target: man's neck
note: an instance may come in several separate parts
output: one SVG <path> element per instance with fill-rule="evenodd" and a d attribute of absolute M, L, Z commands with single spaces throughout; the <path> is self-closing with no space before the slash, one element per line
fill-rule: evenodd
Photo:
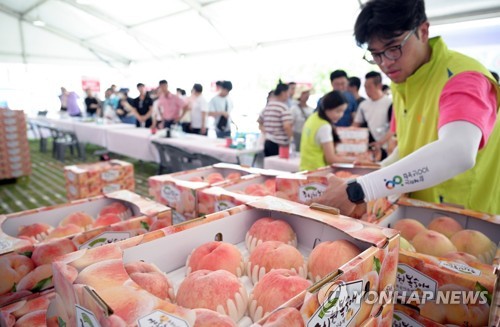
<path fill-rule="evenodd" d="M 382 98 L 383 98 L 385 94 L 381 91 L 379 92 L 377 92 L 374 97 L 371 97 L 372 102 L 373 101 L 377 101 Z"/>

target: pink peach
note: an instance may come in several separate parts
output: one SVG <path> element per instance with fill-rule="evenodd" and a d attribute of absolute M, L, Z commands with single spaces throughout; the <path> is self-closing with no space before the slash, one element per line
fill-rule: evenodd
<path fill-rule="evenodd" d="M 94 221 L 93 217 L 84 212 L 76 212 L 69 215 L 62 220 L 60 221 L 59 226 L 66 226 L 70 224 L 72 224 L 82 227 L 80 228 L 85 228 L 93 223 Z"/>
<path fill-rule="evenodd" d="M 83 269 L 78 276 L 75 282 L 81 284 L 86 284 L 93 287 L 99 292 L 99 291 L 107 288 L 121 286 L 130 279 L 129 275 L 124 268 L 123 263 L 121 259 L 111 259 L 107 260 L 104 260 L 90 265 Z"/>
<path fill-rule="evenodd" d="M 199 270 L 192 273 L 185 278 L 180 285 L 177 294 L 177 304 L 187 308 L 204 308 L 216 311 L 222 314 L 228 315 L 235 322 L 242 318 L 247 308 L 248 300 L 246 291 L 240 280 L 234 275 L 227 271 L 223 270 L 212 271 L 206 270 Z"/>
<path fill-rule="evenodd" d="M 156 219 L 151 225 L 149 229 L 149 231 L 153 231 L 167 227 L 171 225 L 169 222 L 169 219 Z"/>
<path fill-rule="evenodd" d="M 175 299 L 174 289 L 172 284 L 167 277 L 166 274 L 153 264 L 144 262 L 134 262 L 130 263 L 126 263 L 124 267 L 132 280 L 148 292 L 164 300 L 174 301 Z"/>
<path fill-rule="evenodd" d="M 189 181 L 194 182 L 203 182 L 203 178 L 200 176 L 195 176 L 190 178 L 189 177 Z"/>
<path fill-rule="evenodd" d="M 338 240 L 334 241 L 326 241 L 318 244 L 310 253 L 308 261 L 308 268 L 309 278 L 314 281 L 318 281 L 330 273 L 337 271 L 341 266 L 361 253 L 360 249 L 352 243 L 346 240 Z"/>
<path fill-rule="evenodd" d="M 113 213 L 106 213 L 108 214 L 101 215 L 98 217 L 92 225 L 93 228 L 103 227 L 108 226 L 112 224 L 117 223 L 122 221 L 118 215 Z"/>
<path fill-rule="evenodd" d="M 304 327 L 305 325 L 302 317 L 299 311 L 295 308 L 291 307 L 287 307 L 276 311 L 270 314 L 270 315 L 265 321 L 262 327 L 280 327 L 284 326 L 291 327 Z"/>
<path fill-rule="evenodd" d="M 0 269 L 1 273 L 0 284 L 0 295 L 8 293 L 14 291 L 18 287 L 16 287 L 20 280 L 35 268 L 35 265 L 31 259 L 23 255 L 16 254 L 12 253 L 0 257 Z"/>
<path fill-rule="evenodd" d="M 463 252 L 458 252 L 451 252 L 443 256 L 443 258 L 451 259 L 452 260 L 456 262 L 460 262 L 468 265 L 476 263 L 480 263 L 479 259 L 476 257 L 470 254 Z"/>
<path fill-rule="evenodd" d="M 28 290 L 35 293 L 49 288 L 53 286 L 52 275 L 52 268 L 51 264 L 44 264 L 37 267 L 21 279 L 16 287 L 18 291 L 24 290 Z"/>
<path fill-rule="evenodd" d="M 486 326 L 488 323 L 488 319 L 490 307 L 487 303 L 461 303 L 466 301 L 460 301 L 459 300 L 460 304 L 451 304 L 449 303 L 445 305 L 446 309 L 446 317 L 447 323 L 463 326 L 468 326 L 475 327 Z M 471 291 L 462 286 L 453 284 L 446 284 L 439 288 L 439 292 L 446 292 L 461 291 L 463 295 Z M 453 298 L 452 294 L 449 298 Z"/>
<path fill-rule="evenodd" d="M 435 217 L 430 223 L 429 222 L 428 229 L 436 231 L 441 233 L 450 238 L 457 232 L 463 230 L 463 226 L 454 219 L 446 216 Z"/>
<path fill-rule="evenodd" d="M 224 177 L 219 173 L 211 173 L 205 177 L 205 181 L 211 184 L 224 181 Z"/>
<path fill-rule="evenodd" d="M 258 321 L 272 311 L 301 292 L 307 289 L 312 283 L 293 271 L 286 269 L 274 269 L 265 275 L 255 286 L 249 300 L 249 313 L 253 321 Z"/>
<path fill-rule="evenodd" d="M 233 173 L 229 173 L 226 177 L 226 179 L 231 180 L 237 180 L 241 178 L 241 174 L 237 172 L 231 172 Z"/>
<path fill-rule="evenodd" d="M 456 233 L 451 237 L 451 241 L 456 247 L 458 251 L 469 253 L 479 259 L 482 263 L 491 264 L 495 256 L 497 248 L 495 243 L 494 243 L 485 235 L 477 230 L 473 230 L 467 229 L 468 230 L 463 230 Z"/>
<path fill-rule="evenodd" d="M 456 252 L 457 249 L 448 238 L 444 235 L 438 232 L 431 230 L 424 230 L 419 233 L 413 238 L 412 243 L 415 248 L 417 252 L 434 256 L 443 256 L 451 252 Z"/>
<path fill-rule="evenodd" d="M 420 315 L 430 319 L 436 322 L 441 324 L 445 324 L 446 322 L 446 305 L 442 303 L 437 303 L 433 301 L 426 301 L 425 303 L 420 305 L 419 307 L 420 313 Z"/>
<path fill-rule="evenodd" d="M 35 239 L 39 241 L 44 239 L 48 234 L 50 232 L 53 230 L 53 227 L 47 224 L 43 223 L 34 223 L 26 226 L 22 226 L 19 228 L 18 237 L 26 237 Z"/>
<path fill-rule="evenodd" d="M 276 180 L 274 178 L 270 179 L 272 178 L 268 179 L 264 182 L 264 185 L 271 194 L 274 194 L 276 191 Z"/>
<path fill-rule="evenodd" d="M 25 315 L 30 312 L 34 311 L 47 309 L 50 303 L 51 299 L 52 296 L 40 296 L 40 297 L 30 300 L 26 301 L 26 303 L 20 308 L 12 312 L 13 315 L 17 318 L 18 318 Z"/>
<path fill-rule="evenodd" d="M 264 217 L 255 221 L 247 232 L 245 240 L 248 249 L 251 253 L 256 246 L 265 241 L 279 241 L 295 246 L 297 245 L 297 238 L 295 233 L 291 226 L 286 221 L 275 219 L 268 217 Z"/>
<path fill-rule="evenodd" d="M 68 224 L 66 225 L 57 227 L 50 232 L 47 236 L 46 238 L 47 240 L 52 239 L 61 238 L 73 235 L 79 233 L 83 232 L 84 230 L 83 228 L 77 225 L 73 224 Z"/>
<path fill-rule="evenodd" d="M 406 219 L 401 219 L 396 222 L 392 227 L 393 228 L 400 231 L 402 236 L 408 241 L 412 241 L 415 236 L 416 235 L 420 232 L 424 230 L 426 230 L 426 228 L 422 223 L 417 220 L 409 218 L 404 218 Z"/>
<path fill-rule="evenodd" d="M 47 310 L 46 309 L 42 310 L 33 311 L 25 315 L 17 320 L 14 326 L 17 327 L 45 327 L 46 325 L 46 314 Z"/>
<path fill-rule="evenodd" d="M 99 213 L 99 216 L 101 216 L 109 213 L 118 215 L 121 219 L 127 218 L 128 215 L 129 217 L 130 211 L 123 203 L 119 202 L 114 202 L 110 204 L 101 209 Z"/>
<path fill-rule="evenodd" d="M 295 247 L 278 241 L 268 241 L 262 243 L 256 247 L 250 256 L 247 265 L 247 273 L 254 284 L 261 279 L 264 275 L 274 269 L 278 269 L 280 268 L 293 270 L 301 276 L 305 278 L 307 277 L 307 267 L 303 257 L 299 251 Z"/>
<path fill-rule="evenodd" d="M 187 268 L 186 273 L 187 275 L 193 271 L 200 270 L 213 270 L 211 271 L 222 269 L 230 272 L 239 277 L 243 274 L 244 266 L 243 258 L 240 252 L 236 246 L 229 243 L 212 241 L 214 242 L 209 242 L 202 245 L 193 250 L 187 260 L 186 266 Z"/>
<path fill-rule="evenodd" d="M 223 315 L 215 311 L 207 309 L 202 308 L 198 308 L 193 310 L 196 314 L 196 319 L 194 327 L 236 327 L 235 323 L 229 316 Z"/>
<path fill-rule="evenodd" d="M 62 238 L 46 243 L 40 244 L 36 246 L 31 257 L 33 261 L 37 266 L 53 262 L 57 258 L 63 255 L 77 250 L 76 247 L 72 241 L 68 239 Z"/>

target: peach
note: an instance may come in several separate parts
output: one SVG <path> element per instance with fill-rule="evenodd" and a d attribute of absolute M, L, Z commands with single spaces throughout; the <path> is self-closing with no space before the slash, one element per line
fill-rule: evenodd
<path fill-rule="evenodd" d="M 34 223 L 26 226 L 22 226 L 19 228 L 18 237 L 25 237 L 32 238 L 39 241 L 43 240 L 53 229 L 53 227 L 47 224 L 43 223 Z"/>
<path fill-rule="evenodd" d="M 412 241 L 415 235 L 416 235 L 420 232 L 426 229 L 426 228 L 422 223 L 417 220 L 409 218 L 404 218 L 406 219 L 401 219 L 396 222 L 392 228 L 393 228 L 400 231 L 402 236 L 408 241 Z"/>
<path fill-rule="evenodd" d="M 458 251 L 465 252 L 470 254 L 478 258 L 482 263 L 491 264 L 495 256 L 497 247 L 487 236 L 480 232 L 475 230 L 463 230 L 456 233 L 451 237 L 451 241 L 456 247 Z"/>
<path fill-rule="evenodd" d="M 200 176 L 195 176 L 190 178 L 189 177 L 189 181 L 194 182 L 203 182 L 203 178 Z"/>
<path fill-rule="evenodd" d="M 429 222 L 428 229 L 436 231 L 441 233 L 450 238 L 457 232 L 463 230 L 463 226 L 454 219 L 446 216 L 435 217 L 430 223 Z"/>
<path fill-rule="evenodd" d="M 245 288 L 239 279 L 234 275 L 227 271 L 223 270 L 212 271 L 206 270 L 199 270 L 192 273 L 185 278 L 180 285 L 177 294 L 177 304 L 184 307 L 193 309 L 196 308 L 204 308 L 216 311 L 222 314 L 227 315 L 235 322 L 242 318 L 247 309 L 248 299 Z"/>
<path fill-rule="evenodd" d="M 47 310 L 46 309 L 42 310 L 33 311 L 25 315 L 17 320 L 14 326 L 17 327 L 45 327 L 46 325 L 46 314 Z"/>
<path fill-rule="evenodd" d="M 19 282 L 16 287 L 18 291 L 24 290 L 28 290 L 35 293 L 51 287 L 53 286 L 52 275 L 52 268 L 51 264 L 44 264 L 37 267 L 22 278 Z"/>
<path fill-rule="evenodd" d="M 274 194 L 276 191 L 276 181 L 273 177 L 273 179 L 267 179 L 264 183 L 264 185 L 271 194 Z"/>
<path fill-rule="evenodd" d="M 446 236 L 438 232 L 431 230 L 423 230 L 414 237 L 412 241 L 413 245 L 417 252 L 434 256 L 440 257 L 445 255 L 451 252 L 456 252 L 457 248 L 453 244 Z"/>
<path fill-rule="evenodd" d="M 416 252 L 416 251 L 413 245 L 409 242 L 403 237 L 400 237 L 400 249 L 402 249 L 411 252 Z"/>
<path fill-rule="evenodd" d="M 12 312 L 13 315 L 17 318 L 18 318 L 27 314 L 28 313 L 33 311 L 47 309 L 49 305 L 51 300 L 51 296 L 40 296 L 40 297 L 27 301 L 23 306 L 16 310 Z"/>
<path fill-rule="evenodd" d="M 259 184 L 252 184 L 250 185 L 249 185 L 245 188 L 244 193 L 248 195 L 258 196 L 262 196 L 271 195 L 273 194 L 264 186 Z"/>
<path fill-rule="evenodd" d="M 64 226 L 60 226 L 54 229 L 48 234 L 46 238 L 46 240 L 66 237 L 77 233 L 83 232 L 84 230 L 83 228 L 77 225 L 73 224 L 68 224 Z"/>
<path fill-rule="evenodd" d="M 304 327 L 305 325 L 302 317 L 299 311 L 295 308 L 291 307 L 280 309 L 270 314 L 270 315 L 266 320 L 262 326 L 263 327 L 279 327 L 283 326 L 292 327 Z"/>
<path fill-rule="evenodd" d="M 124 267 L 121 259 L 111 259 L 93 263 L 95 264 L 90 265 L 82 270 L 75 281 L 75 283 L 84 284 L 91 286 L 97 290 L 98 292 L 103 289 L 120 286 L 127 282 L 130 278 Z"/>
<path fill-rule="evenodd" d="M 196 314 L 196 319 L 194 327 L 236 327 L 235 323 L 229 316 L 223 315 L 215 311 L 207 309 L 202 308 L 198 308 L 193 310 Z"/>
<path fill-rule="evenodd" d="M 144 262 L 135 262 L 131 263 L 127 263 L 124 267 L 132 280 L 148 292 L 164 300 L 174 301 L 175 299 L 174 289 L 172 284 L 167 277 L 166 274 L 153 264 Z"/>
<path fill-rule="evenodd" d="M 122 203 L 120 202 L 114 202 L 110 204 L 101 209 L 99 213 L 99 216 L 101 216 L 109 213 L 118 215 L 122 220 L 127 218 L 132 215 L 129 209 L 129 208 Z"/>
<path fill-rule="evenodd" d="M 31 259 L 23 255 L 11 253 L 0 257 L 0 269 L 1 273 L 0 284 L 0 295 L 8 293 L 17 290 L 17 285 L 21 279 L 34 269 L 35 265 Z"/>
<path fill-rule="evenodd" d="M 316 282 L 330 273 L 336 271 L 347 262 L 361 253 L 360 249 L 352 243 L 346 240 L 338 240 L 334 241 L 326 241 L 318 244 L 310 253 L 308 261 L 308 268 L 309 278 L 315 282 Z"/>
<path fill-rule="evenodd" d="M 486 326 L 488 323 L 488 319 L 490 307 L 487 303 L 463 303 L 466 301 L 457 301 L 462 303 L 457 304 L 453 303 L 454 304 L 449 303 L 445 305 L 446 309 L 446 319 L 447 323 L 463 326 L 469 326 L 473 327 Z M 439 288 L 439 292 L 448 292 L 457 291 L 464 292 L 461 294 L 465 294 L 471 291 L 462 286 L 454 284 L 446 284 Z M 453 294 L 448 297 L 452 300 L 454 298 Z"/>
<path fill-rule="evenodd" d="M 311 282 L 300 276 L 296 272 L 286 269 L 275 269 L 266 274 L 255 286 L 249 298 L 249 314 L 253 321 L 257 321 L 259 320 L 290 299 L 311 286 Z"/>
<path fill-rule="evenodd" d="M 112 224 L 117 223 L 122 221 L 118 215 L 113 213 L 106 213 L 108 214 L 101 215 L 98 217 L 92 225 L 93 228 L 103 227 L 108 226 Z"/>
<path fill-rule="evenodd" d="M 205 181 L 211 184 L 212 184 L 224 181 L 224 176 L 223 178 L 222 174 L 216 172 L 210 174 L 205 177 Z"/>
<path fill-rule="evenodd" d="M 439 303 L 437 303 L 433 301 L 427 301 L 419 306 L 420 314 L 421 315 L 434 321 L 441 324 L 445 324 L 446 322 L 446 308 L 445 304 Z"/>
<path fill-rule="evenodd" d="M 286 221 L 275 219 L 268 217 L 263 217 L 254 222 L 246 234 L 245 240 L 247 248 L 251 253 L 256 246 L 265 241 L 279 241 L 295 246 L 297 245 L 297 238 L 295 233 L 291 226 Z"/>
<path fill-rule="evenodd" d="M 280 269 L 280 268 L 293 270 L 301 276 L 305 278 L 307 277 L 307 266 L 302 255 L 295 247 L 278 241 L 266 241 L 257 246 L 251 254 L 248 260 L 247 267 L 247 274 L 254 284 L 262 278 L 267 273 L 274 269 Z"/>
<path fill-rule="evenodd" d="M 456 262 L 460 262 L 468 265 L 476 263 L 480 263 L 479 259 L 476 257 L 470 254 L 463 252 L 457 251 L 459 252 L 451 252 L 443 256 L 443 258 L 451 259 L 452 260 Z"/>
<path fill-rule="evenodd" d="M 170 226 L 169 219 L 156 219 L 151 225 L 149 229 L 149 231 L 152 231 L 164 228 Z"/>
<path fill-rule="evenodd" d="M 228 271 L 239 277 L 243 274 L 244 266 L 243 258 L 240 252 L 236 246 L 229 243 L 212 241 L 202 245 L 193 250 L 187 259 L 186 268 L 186 276 L 193 271 L 202 270 L 218 270 L 220 269 Z"/>
<path fill-rule="evenodd" d="M 57 258 L 63 255 L 77 250 L 75 245 L 71 240 L 63 238 L 47 243 L 41 244 L 36 246 L 33 252 L 31 257 L 36 266 L 53 262 Z"/>
<path fill-rule="evenodd" d="M 237 180 L 241 178 L 241 174 L 237 172 L 231 172 L 233 173 L 229 173 L 226 177 L 226 179 L 231 180 Z"/>
<path fill-rule="evenodd" d="M 94 221 L 93 217 L 92 217 L 84 212 L 76 212 L 69 215 L 60 221 L 59 226 L 66 226 L 70 224 L 72 224 L 82 227 L 80 228 L 85 228 L 93 223 Z"/>

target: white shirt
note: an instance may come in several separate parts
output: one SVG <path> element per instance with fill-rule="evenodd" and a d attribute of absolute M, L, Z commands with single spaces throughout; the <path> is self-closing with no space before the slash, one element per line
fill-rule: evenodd
<path fill-rule="evenodd" d="M 296 102 L 291 106 L 291 111 L 293 119 L 293 131 L 296 133 L 302 133 L 302 130 L 305 122 L 309 116 L 313 113 L 314 109 L 306 105 L 306 107 L 301 110 L 298 103 Z"/>
<path fill-rule="evenodd" d="M 370 132 L 376 141 L 380 140 L 387 132 L 389 128 L 389 123 L 388 114 L 389 108 L 392 102 L 390 98 L 384 95 L 383 97 L 375 101 L 374 101 L 369 98 L 359 104 L 354 120 L 354 122 L 364 124 L 362 123 L 366 122 L 370 131 Z"/>
<path fill-rule="evenodd" d="M 333 142 L 332 126 L 329 124 L 325 124 L 320 127 L 316 133 L 315 138 L 315 143 L 319 145 L 321 145 L 328 142 Z"/>
<path fill-rule="evenodd" d="M 202 114 L 203 112 L 207 113 L 208 111 L 208 104 L 204 97 L 201 95 L 197 96 L 190 99 L 191 105 L 191 127 L 193 128 L 200 129 L 202 126 Z M 206 122 L 205 120 L 205 127 L 207 127 Z"/>

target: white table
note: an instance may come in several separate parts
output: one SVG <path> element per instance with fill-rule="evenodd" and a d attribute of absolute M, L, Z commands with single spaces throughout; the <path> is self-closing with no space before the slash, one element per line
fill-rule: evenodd
<path fill-rule="evenodd" d="M 226 139 L 216 139 L 201 135 L 193 134 L 188 134 L 182 133 L 176 137 L 166 138 L 158 138 L 159 142 L 175 146 L 192 153 L 199 153 L 209 155 L 218 158 L 224 162 L 242 164 L 245 156 L 251 157 L 250 164 L 252 164 L 257 154 L 263 152 L 263 147 L 259 146 L 249 149 L 239 149 L 226 147 Z"/>
<path fill-rule="evenodd" d="M 158 134 L 152 136 L 150 128 L 134 128 L 132 129 L 109 129 L 107 132 L 107 149 L 111 152 L 137 159 L 145 161 L 159 162 L 159 158 L 158 153 L 155 147 L 150 141 L 154 139 L 159 139 Z"/>
<path fill-rule="evenodd" d="M 89 143 L 104 147 L 107 147 L 107 132 L 111 130 L 120 129 L 136 129 L 135 125 L 130 124 L 116 123 L 108 123 L 98 124 L 95 122 L 82 122 L 74 121 L 74 131 L 77 136 L 79 141 L 85 143 Z"/>
<path fill-rule="evenodd" d="M 278 155 L 274 156 L 265 157 L 263 162 L 264 169 L 271 169 L 284 171 L 291 172 L 298 172 L 300 164 L 300 153 L 294 153 L 291 157 L 287 159 L 281 158 L 280 159 Z"/>

